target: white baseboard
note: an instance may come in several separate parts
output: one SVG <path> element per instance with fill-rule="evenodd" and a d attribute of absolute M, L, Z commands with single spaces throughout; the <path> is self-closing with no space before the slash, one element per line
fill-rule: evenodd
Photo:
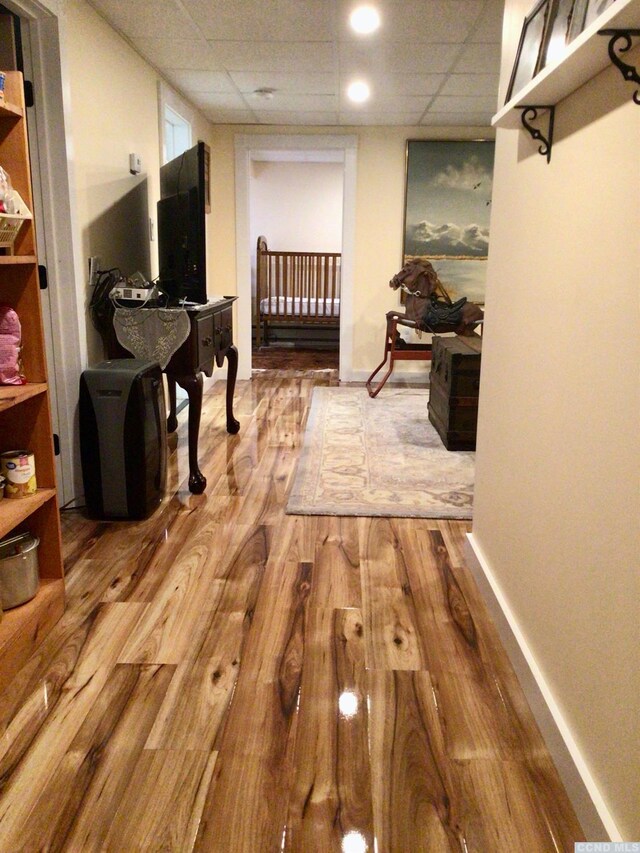
<path fill-rule="evenodd" d="M 519 681 L 587 839 L 591 841 L 622 841 L 622 837 L 598 789 L 531 651 L 483 553 L 474 538 L 473 533 L 468 533 L 465 545 L 466 562 L 482 594 Z"/>

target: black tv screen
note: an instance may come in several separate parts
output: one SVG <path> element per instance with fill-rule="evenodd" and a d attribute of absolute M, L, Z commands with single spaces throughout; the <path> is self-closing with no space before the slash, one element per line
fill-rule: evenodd
<path fill-rule="evenodd" d="M 206 274 L 206 237 L 205 216 L 209 208 L 208 194 L 209 156 L 208 148 L 202 141 L 160 168 L 161 199 L 158 204 L 159 287 L 167 295 L 170 305 L 176 305 L 184 302 L 207 303 Z"/>

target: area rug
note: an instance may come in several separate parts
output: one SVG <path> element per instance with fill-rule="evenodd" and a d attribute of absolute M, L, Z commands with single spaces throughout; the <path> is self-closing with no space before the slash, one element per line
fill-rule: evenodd
<path fill-rule="evenodd" d="M 303 445 L 287 507 L 287 514 L 353 516 L 382 516 L 467 519 L 472 517 L 475 456 L 473 452 L 447 451 L 428 417 L 428 390 L 385 388 L 377 398 L 371 399 L 363 387 L 319 387 L 314 390 Z"/>

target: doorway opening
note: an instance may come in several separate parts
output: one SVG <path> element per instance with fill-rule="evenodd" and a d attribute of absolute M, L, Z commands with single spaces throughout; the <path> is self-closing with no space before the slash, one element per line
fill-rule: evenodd
<path fill-rule="evenodd" d="M 344 180 L 343 152 L 307 152 L 302 159 L 298 153 L 265 152 L 262 160 L 252 159 L 249 193 L 251 243 L 252 299 L 252 369 L 338 369 L 340 282 Z"/>
<path fill-rule="evenodd" d="M 311 364 L 310 370 L 323 362 L 329 367 L 338 362 L 341 378 L 351 370 L 351 330 L 353 249 L 354 245 L 356 138 L 352 136 L 242 136 L 236 137 L 236 194 L 238 333 L 240 357 L 239 378 L 250 379 L 253 356 L 254 367 L 276 365 L 281 369 L 298 363 Z M 286 323 L 268 322 L 268 346 L 255 347 L 257 331 L 256 295 L 256 249 L 258 236 L 267 236 L 274 254 L 339 255 L 339 312 L 330 317 L 334 323 L 296 324 L 289 315 Z M 293 306 L 297 300 L 311 302 L 315 292 L 284 290 L 284 278 L 292 275 L 282 267 L 281 290 L 274 291 L 271 300 L 282 315 L 287 313 L 286 300 Z M 306 313 L 323 310 L 314 305 Z"/>

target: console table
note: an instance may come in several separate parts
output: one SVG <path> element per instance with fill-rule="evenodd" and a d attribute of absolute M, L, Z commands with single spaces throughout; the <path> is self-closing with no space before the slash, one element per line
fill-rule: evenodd
<path fill-rule="evenodd" d="M 221 300 L 203 305 L 185 307 L 190 325 L 188 337 L 173 354 L 163 370 L 168 379 L 169 409 L 167 428 L 171 434 L 177 429 L 176 404 L 176 382 L 187 392 L 189 403 L 188 427 L 189 467 L 189 490 L 195 494 L 200 494 L 206 489 L 206 479 L 198 466 L 198 445 L 203 393 L 202 373 L 211 376 L 215 365 L 222 367 L 226 357 L 228 368 L 226 398 L 226 427 L 229 434 L 236 434 L 241 426 L 233 414 L 233 401 L 238 363 L 238 353 L 233 341 L 232 304 L 238 297 L 226 297 Z M 120 357 L 124 348 L 116 341 L 119 352 L 108 352 L 111 358 Z M 154 357 L 147 347 L 144 352 L 133 352 L 138 357 Z M 139 308 L 135 311 L 142 311 L 154 309 Z"/>

